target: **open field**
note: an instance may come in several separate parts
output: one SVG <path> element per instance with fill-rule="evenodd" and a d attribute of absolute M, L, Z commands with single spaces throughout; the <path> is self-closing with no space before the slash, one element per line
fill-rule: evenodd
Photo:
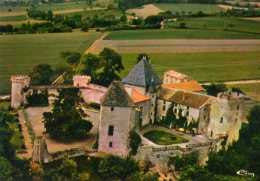
<path fill-rule="evenodd" d="M 152 15 L 156 15 L 160 13 L 161 12 L 163 12 L 163 10 L 162 10 L 156 6 L 152 4 L 147 4 L 149 5 L 145 5 L 139 8 L 130 9 L 126 11 L 126 12 L 130 14 L 134 14 L 139 17 L 145 18 Z"/>
<path fill-rule="evenodd" d="M 170 11 L 174 13 L 178 12 L 179 13 L 185 12 L 186 13 L 193 12 L 191 13 L 196 13 L 200 11 L 201 11 L 208 14 L 213 14 L 221 11 L 222 9 L 216 5 L 214 4 L 187 4 L 182 4 L 176 3 L 178 4 L 172 3 L 160 3 L 158 4 L 153 4 L 156 6 L 160 9 L 164 11 Z"/>
<path fill-rule="evenodd" d="M 59 10 L 52 12 L 55 14 L 64 14 L 68 16 L 77 15 L 82 15 L 83 18 L 89 17 L 93 17 L 97 15 L 100 16 L 110 16 L 108 15 L 121 16 L 122 14 L 123 13 L 119 10 L 115 9 L 108 10 L 104 8 L 96 7 L 92 7 L 94 8 L 82 9 L 73 9 L 63 10 Z M 2 25 L 9 24 L 16 25 L 20 25 L 23 23 L 27 23 L 29 20 L 31 24 L 32 23 L 41 22 L 42 20 L 29 19 L 25 15 L 22 17 L 18 16 L 14 16 L 0 17 L 0 24 Z"/>
<path fill-rule="evenodd" d="M 260 39 L 260 32 L 259 34 L 243 32 L 221 31 L 223 30 L 213 30 L 191 29 L 166 29 L 164 30 L 131 30 L 115 31 L 110 33 L 105 39 L 112 40 L 137 40 L 158 39 L 208 39 Z"/>
<path fill-rule="evenodd" d="M 207 81 L 212 82 L 233 80 L 252 79 L 260 79 L 260 51 L 255 52 L 245 52 L 207 53 L 196 53 L 160 54 L 149 54 L 153 67 L 158 74 L 162 76 L 163 72 L 167 70 L 172 69 L 189 75 L 195 79 L 201 82 Z M 123 63 L 126 69 L 122 72 L 122 76 L 126 75 L 136 62 L 137 54 L 123 54 Z"/>
<path fill-rule="evenodd" d="M 89 52 L 94 53 L 98 53 L 102 51 L 106 47 L 111 48 L 121 53 L 140 53 L 144 52 L 149 53 L 174 53 L 195 52 L 232 52 L 236 51 L 240 52 L 245 51 L 260 51 L 260 40 L 212 40 L 214 39 L 209 40 L 203 39 L 205 40 L 197 39 L 192 40 L 188 39 L 152 39 L 148 40 L 102 40 L 96 41 L 91 48 Z"/>
<path fill-rule="evenodd" d="M 233 18 L 213 17 L 207 17 L 203 18 L 186 18 L 178 22 L 186 23 L 187 28 L 196 29 L 203 29 L 221 31 L 225 31 L 226 33 L 230 32 L 245 33 L 251 33 L 256 35 L 260 35 L 260 26 L 259 22 L 253 21 L 237 18 Z M 179 26 L 177 22 L 171 22 L 173 23 L 169 23 L 169 26 L 175 28 Z"/>
<path fill-rule="evenodd" d="M 87 33 L 79 32 L 74 32 L 75 33 L 39 34 L 17 35 L 12 35 L 0 36 L 0 94 L 8 93 L 10 88 L 9 79 L 12 74 L 16 74 L 29 73 L 34 65 L 42 63 L 47 63 L 55 66 L 56 65 L 63 63 L 63 61 L 59 54 L 63 51 L 77 51 L 82 52 L 94 42 L 102 33 L 92 32 Z"/>
<path fill-rule="evenodd" d="M 174 38 L 175 39 L 179 38 L 180 39 L 184 38 L 195 39 L 260 39 L 260 23 L 256 21 L 247 20 L 235 18 L 223 18 L 209 17 L 207 18 L 187 18 L 181 21 L 173 22 L 166 23 L 166 27 L 170 29 L 158 30 L 135 30 L 115 31 L 110 33 L 106 38 L 112 40 L 125 40 L 158 39 L 170 39 Z M 187 28 L 185 29 L 178 29 L 180 23 L 185 23 Z"/>

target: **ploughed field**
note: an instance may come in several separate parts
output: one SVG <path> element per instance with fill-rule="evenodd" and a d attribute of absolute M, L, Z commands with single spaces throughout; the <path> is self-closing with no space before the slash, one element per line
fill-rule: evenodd
<path fill-rule="evenodd" d="M 222 52 L 192 53 L 167 53 L 149 54 L 154 70 L 162 77 L 163 72 L 167 70 L 172 69 L 189 75 L 196 80 L 203 82 L 213 82 L 233 80 L 254 79 L 260 79 L 260 50 L 255 52 L 228 52 L 222 53 Z M 138 54 L 123 54 L 123 63 L 126 69 L 122 72 L 122 76 L 126 75 L 136 62 L 136 58 Z"/>
<path fill-rule="evenodd" d="M 9 80 L 11 75 L 16 74 L 27 74 L 31 71 L 33 66 L 44 63 L 49 64 L 56 66 L 64 63 L 64 62 L 60 55 L 62 51 L 77 51 L 82 52 L 92 44 L 102 33 L 92 32 L 87 33 L 79 32 L 74 32 L 72 33 L 35 34 L 19 35 L 8 35 L 0 36 L 0 94 L 8 93 L 10 89 L 10 84 Z"/>
<path fill-rule="evenodd" d="M 143 136 L 151 141 L 156 144 L 161 145 L 167 145 L 183 143 L 187 142 L 189 141 L 185 139 L 176 135 L 172 134 L 171 133 L 159 130 L 152 130 L 152 131 L 145 132 Z"/>

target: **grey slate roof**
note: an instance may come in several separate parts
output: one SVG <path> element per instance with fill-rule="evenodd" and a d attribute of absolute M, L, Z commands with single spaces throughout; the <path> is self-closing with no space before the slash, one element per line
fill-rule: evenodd
<path fill-rule="evenodd" d="M 130 107 L 134 106 L 134 104 L 132 100 L 129 96 L 125 89 L 123 84 L 119 81 L 116 81 L 112 82 L 103 98 L 102 97 L 101 104 L 103 106 L 107 106 L 124 107 Z"/>
<path fill-rule="evenodd" d="M 124 84 L 128 84 L 148 88 L 151 86 L 161 85 L 161 80 L 153 70 L 150 63 L 144 58 L 138 63 L 137 63 L 129 73 L 122 81 Z"/>

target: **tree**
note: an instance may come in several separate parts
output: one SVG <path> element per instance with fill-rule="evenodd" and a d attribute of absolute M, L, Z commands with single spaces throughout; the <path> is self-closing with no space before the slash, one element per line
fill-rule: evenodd
<path fill-rule="evenodd" d="M 98 79 L 97 75 L 97 71 L 101 66 L 101 61 L 100 57 L 93 54 L 88 54 L 85 56 L 84 57 L 82 62 L 84 66 L 82 72 L 87 75 L 91 76 L 92 81 L 94 82 Z"/>
<path fill-rule="evenodd" d="M 12 177 L 12 175 L 14 171 L 12 166 L 10 162 L 5 158 L 1 156 L 0 157 L 0 180 L 6 181 L 10 181 L 13 180 Z"/>
<path fill-rule="evenodd" d="M 44 115 L 44 123 L 47 133 L 52 137 L 56 139 L 59 139 L 63 141 L 76 139 L 85 138 L 92 127 L 92 123 L 87 120 L 84 119 L 82 113 L 83 111 L 80 110 L 78 106 L 79 100 L 80 100 L 79 95 L 79 89 L 75 88 L 70 88 L 68 89 L 63 89 L 59 91 L 59 95 L 55 101 L 53 107 L 52 112 L 46 112 L 42 115 Z"/>
<path fill-rule="evenodd" d="M 31 79 L 32 83 L 32 84 L 37 85 L 47 85 L 51 83 L 54 73 L 54 72 L 51 66 L 47 64 L 41 64 L 34 66 L 32 71 L 30 74 Z"/>
<path fill-rule="evenodd" d="M 214 96 L 217 96 L 218 93 L 227 91 L 228 90 L 225 85 L 226 84 L 216 84 L 212 83 L 214 84 L 206 85 L 204 86 L 205 90 L 206 88 L 207 94 Z"/>
<path fill-rule="evenodd" d="M 20 160 L 16 158 L 14 146 L 12 145 L 11 140 L 13 137 L 14 133 L 10 126 L 8 125 L 11 123 L 18 122 L 17 118 L 10 114 L 6 112 L 2 112 L 0 110 L 0 161 L 0 180 L 26 180 L 30 181 L 32 179 L 29 175 L 29 171 L 28 162 L 23 160 Z"/>
<path fill-rule="evenodd" d="M 171 105 L 168 109 L 166 113 L 166 115 L 164 119 L 162 120 L 162 124 L 167 127 L 170 127 L 170 125 L 176 126 L 176 117 L 173 110 L 173 104 L 171 104 Z"/>
<path fill-rule="evenodd" d="M 130 137 L 130 145 L 131 151 L 129 152 L 133 155 L 136 155 L 138 148 L 139 147 L 141 143 L 141 139 L 139 135 L 133 130 L 130 132 L 129 139 Z"/>
<path fill-rule="evenodd" d="M 101 160 L 98 167 L 98 172 L 102 177 L 107 178 L 116 178 L 122 180 L 120 181 L 125 181 L 127 178 L 133 174 L 135 174 L 139 169 L 137 164 L 135 161 L 128 157 L 124 159 L 116 156 L 107 156 L 107 157 Z"/>
<path fill-rule="evenodd" d="M 78 52 L 72 52 L 68 51 L 66 52 L 62 52 L 61 56 L 65 59 L 68 64 L 74 68 L 76 68 L 76 67 L 79 63 L 81 58 L 81 54 Z"/>
<path fill-rule="evenodd" d="M 190 166 L 191 165 L 196 165 L 198 162 L 198 154 L 197 152 L 193 152 L 193 153 L 186 155 L 181 156 L 183 157 L 178 156 L 174 157 L 170 157 L 169 162 L 168 160 L 168 165 L 171 166 L 171 165 L 174 166 L 175 170 L 180 171 L 186 169 L 186 167 Z"/>
<path fill-rule="evenodd" d="M 100 53 L 102 68 L 103 69 L 101 73 L 99 75 L 99 83 L 102 85 L 106 86 L 110 85 L 113 80 L 120 80 L 120 78 L 119 74 L 124 68 L 123 64 L 122 63 L 122 57 L 118 53 L 113 50 L 108 48 L 104 48 L 102 52 Z"/>

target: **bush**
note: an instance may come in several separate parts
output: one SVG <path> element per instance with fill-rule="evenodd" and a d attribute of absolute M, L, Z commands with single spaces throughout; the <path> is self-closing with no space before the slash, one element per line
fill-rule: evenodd
<path fill-rule="evenodd" d="M 139 145 L 140 147 L 141 142 L 141 138 L 133 129 L 130 133 L 129 137 L 130 139 L 130 147 L 131 149 L 130 154 L 135 155 L 136 155 Z"/>
<path fill-rule="evenodd" d="M 29 106 L 47 106 L 49 105 L 48 100 L 48 92 L 46 91 L 41 92 L 43 93 L 37 93 L 39 92 L 35 91 L 30 95 L 27 95 L 26 97 L 28 105 Z"/>

